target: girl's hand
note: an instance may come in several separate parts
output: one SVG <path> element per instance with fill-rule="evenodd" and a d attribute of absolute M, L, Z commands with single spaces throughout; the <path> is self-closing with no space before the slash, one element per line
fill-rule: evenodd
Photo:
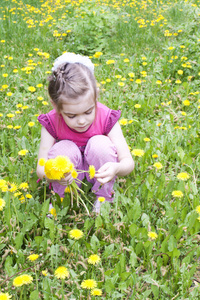
<path fill-rule="evenodd" d="M 57 182 L 61 185 L 66 186 L 70 185 L 73 181 L 74 180 L 72 176 L 71 177 L 71 173 L 66 173 L 65 176 L 65 178 L 60 179 L 62 180 L 57 180 Z"/>
<path fill-rule="evenodd" d="M 107 162 L 100 168 L 99 169 L 96 173 L 94 177 L 97 178 L 97 181 L 102 184 L 104 184 L 110 181 L 116 176 L 118 169 L 118 163 L 111 162 Z"/>

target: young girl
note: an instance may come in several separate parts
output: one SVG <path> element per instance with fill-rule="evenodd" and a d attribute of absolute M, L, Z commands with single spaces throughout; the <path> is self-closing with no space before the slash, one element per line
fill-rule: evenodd
<path fill-rule="evenodd" d="M 93 211 L 99 213 L 101 204 L 98 200 L 99 197 L 104 197 L 106 201 L 113 202 L 114 193 L 113 188 L 116 176 L 123 176 L 129 174 L 134 168 L 134 163 L 127 144 L 120 127 L 118 120 L 121 114 L 121 111 L 112 110 L 97 101 L 98 96 L 98 92 L 94 75 L 94 66 L 89 58 L 71 53 L 66 53 L 55 60 L 49 82 L 48 90 L 53 108 L 49 113 L 40 115 L 38 119 L 42 126 L 41 137 L 38 159 L 43 158 L 47 159 L 54 158 L 59 155 L 68 156 L 74 165 L 76 169 L 87 170 L 89 165 L 94 165 L 96 172 L 95 177 L 90 179 L 88 173 L 86 176 L 88 181 L 93 184 L 92 190 L 96 196 Z M 51 181 L 45 177 L 44 167 L 37 164 L 37 174 L 40 179 L 45 178 L 52 183 L 54 191 L 63 197 L 66 186 L 72 183 L 73 179 L 69 173 L 62 179 L 58 181 Z M 77 177 L 82 181 L 85 175 L 82 173 Z"/>

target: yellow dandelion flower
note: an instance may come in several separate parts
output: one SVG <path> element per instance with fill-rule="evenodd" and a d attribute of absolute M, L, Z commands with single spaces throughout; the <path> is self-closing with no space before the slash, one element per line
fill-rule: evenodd
<path fill-rule="evenodd" d="M 183 73 L 183 70 L 179 70 L 176 72 L 180 75 L 184 74 Z"/>
<path fill-rule="evenodd" d="M 156 164 L 155 162 L 153 166 L 157 169 L 162 169 L 163 167 L 163 166 L 160 162 L 156 162 Z"/>
<path fill-rule="evenodd" d="M 140 149 L 134 149 L 130 152 L 135 156 L 140 157 L 144 156 L 144 152 L 145 154 L 144 150 Z"/>
<path fill-rule="evenodd" d="M 68 186 L 66 187 L 64 192 L 66 193 L 70 193 L 71 191 L 70 187 Z"/>
<path fill-rule="evenodd" d="M 74 167 L 70 160 L 67 156 L 62 156 L 61 155 L 57 156 L 54 160 L 55 161 L 54 168 L 58 171 L 63 172 L 63 176 L 65 172 L 66 173 L 67 173 L 73 170 L 73 166 Z"/>
<path fill-rule="evenodd" d="M 178 190 L 176 190 L 172 192 L 172 196 L 178 198 L 182 198 L 183 196 L 183 195 L 182 191 Z"/>
<path fill-rule="evenodd" d="M 37 91 L 36 90 L 36 88 L 32 86 L 30 86 L 29 88 L 28 86 L 28 91 L 33 92 Z"/>
<path fill-rule="evenodd" d="M 182 172 L 178 174 L 177 177 L 179 179 L 185 181 L 190 178 L 190 175 L 186 172 Z"/>
<path fill-rule="evenodd" d="M 25 189 L 29 188 L 29 187 L 28 183 L 24 182 L 23 182 L 19 185 L 19 189 L 21 189 L 25 190 Z"/>
<path fill-rule="evenodd" d="M 55 277 L 59 279 L 66 279 L 64 278 L 69 277 L 69 272 L 67 268 L 63 266 L 61 266 L 57 268 L 54 273 Z"/>
<path fill-rule="evenodd" d="M 200 205 L 198 205 L 195 210 L 196 210 L 196 211 L 200 216 Z"/>
<path fill-rule="evenodd" d="M 16 288 L 17 287 L 27 284 L 31 284 L 33 280 L 33 277 L 27 274 L 23 274 L 25 275 L 21 275 L 17 277 L 13 280 L 13 284 Z"/>
<path fill-rule="evenodd" d="M 158 236 L 156 232 L 150 232 L 152 231 L 148 232 L 148 237 L 152 240 L 158 239 L 157 238 Z"/>
<path fill-rule="evenodd" d="M 142 80 L 140 79 L 136 79 L 136 81 L 134 81 L 138 84 L 141 84 L 142 82 Z"/>
<path fill-rule="evenodd" d="M 139 104 L 135 104 L 134 107 L 137 108 L 141 108 L 141 105 Z"/>
<path fill-rule="evenodd" d="M 2 211 L 6 204 L 5 200 L 1 198 L 0 199 L 0 211 Z"/>
<path fill-rule="evenodd" d="M 21 149 L 18 153 L 19 155 L 24 156 L 28 153 L 28 150 L 24 149 L 22 151 Z"/>
<path fill-rule="evenodd" d="M 46 101 L 42 101 L 42 104 L 47 106 L 48 105 L 50 104 Z"/>
<path fill-rule="evenodd" d="M 89 172 L 88 170 L 89 174 L 90 179 L 94 178 L 96 171 L 94 166 L 92 165 L 89 166 Z"/>
<path fill-rule="evenodd" d="M 128 120 L 124 118 L 120 120 L 119 119 L 119 124 L 122 125 L 126 125 L 128 122 Z"/>
<path fill-rule="evenodd" d="M 190 101 L 186 99 L 186 100 L 183 101 L 183 103 L 185 106 L 189 106 L 190 105 Z"/>
<path fill-rule="evenodd" d="M 122 82 L 118 82 L 119 87 L 120 86 L 124 86 L 125 84 Z"/>
<path fill-rule="evenodd" d="M 84 280 L 81 284 L 81 287 L 84 289 L 92 289 L 96 288 L 97 284 L 97 282 L 95 280 L 91 279 L 86 279 L 88 280 Z"/>
<path fill-rule="evenodd" d="M 28 258 L 30 261 L 34 261 L 38 259 L 39 257 L 39 255 L 37 254 L 32 254 L 28 256 Z"/>
<path fill-rule="evenodd" d="M 7 117 L 12 118 L 16 115 L 14 114 L 11 113 L 7 114 Z"/>
<path fill-rule="evenodd" d="M 97 289 L 92 289 L 91 291 L 91 295 L 94 296 L 101 296 L 102 295 L 102 291 L 103 290 L 99 289 L 95 288 Z"/>
<path fill-rule="evenodd" d="M 33 197 L 31 196 L 33 195 L 29 194 L 24 195 L 27 197 L 25 198 L 31 199 Z"/>
<path fill-rule="evenodd" d="M 184 116 L 188 115 L 187 114 L 186 112 L 182 111 L 181 110 L 181 114 Z"/>
<path fill-rule="evenodd" d="M 76 170 L 74 168 L 71 173 L 72 178 L 75 178 L 73 179 L 77 178 L 78 174 Z"/>
<path fill-rule="evenodd" d="M 0 300 L 8 300 L 12 298 L 12 296 L 7 293 L 4 293 L 0 292 Z"/>
<path fill-rule="evenodd" d="M 107 65 L 112 64 L 116 63 L 115 62 L 114 60 L 110 60 L 106 61 L 106 63 Z"/>
<path fill-rule="evenodd" d="M 40 159 L 39 160 L 39 166 L 44 166 L 46 162 L 47 161 L 43 158 L 42 158 Z"/>
<path fill-rule="evenodd" d="M 41 96 L 39 96 L 36 98 L 40 101 L 44 100 L 45 99 Z"/>
<path fill-rule="evenodd" d="M 77 240 L 78 240 L 84 236 L 82 235 L 84 235 L 82 231 L 78 229 L 72 229 L 74 230 L 70 230 L 69 233 L 70 238 Z"/>
<path fill-rule="evenodd" d="M 156 83 L 157 84 L 159 85 L 163 83 L 162 82 L 161 80 L 157 80 Z"/>
<path fill-rule="evenodd" d="M 130 61 L 127 57 L 126 59 L 125 57 L 124 62 L 129 62 Z"/>
<path fill-rule="evenodd" d="M 127 74 L 130 75 L 128 76 L 132 78 L 135 77 L 135 73 L 131 72 Z"/>
<path fill-rule="evenodd" d="M 104 202 L 105 201 L 105 197 L 98 197 L 98 201 L 100 202 Z"/>
<path fill-rule="evenodd" d="M 35 122 L 29 122 L 28 125 L 29 127 L 33 127 L 35 124 Z"/>
<path fill-rule="evenodd" d="M 47 270 L 43 270 L 42 273 L 43 276 L 47 276 L 48 274 Z"/>
<path fill-rule="evenodd" d="M 56 211 L 56 209 L 54 207 L 49 210 L 49 211 L 52 216 L 56 217 L 57 216 Z"/>
<path fill-rule="evenodd" d="M 92 254 L 94 255 L 90 255 L 88 259 L 88 263 L 91 264 L 95 265 L 99 263 L 101 259 L 100 258 L 97 254 Z"/>
<path fill-rule="evenodd" d="M 146 142 L 152 141 L 151 140 L 151 139 L 146 137 L 147 138 L 142 139 Z"/>

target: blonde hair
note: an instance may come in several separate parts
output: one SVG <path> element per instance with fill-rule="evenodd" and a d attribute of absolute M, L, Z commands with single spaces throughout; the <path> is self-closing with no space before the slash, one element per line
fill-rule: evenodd
<path fill-rule="evenodd" d="M 57 108 L 58 112 L 62 109 L 63 97 L 67 103 L 67 101 L 75 100 L 81 96 L 85 96 L 90 90 L 94 97 L 94 101 L 96 104 L 97 94 L 97 90 L 96 81 L 93 73 L 89 69 L 89 68 L 84 65 L 80 63 L 65 63 L 60 65 L 57 69 L 53 71 L 52 75 L 48 78 L 49 82 L 48 91 L 52 101 L 54 102 Z"/>

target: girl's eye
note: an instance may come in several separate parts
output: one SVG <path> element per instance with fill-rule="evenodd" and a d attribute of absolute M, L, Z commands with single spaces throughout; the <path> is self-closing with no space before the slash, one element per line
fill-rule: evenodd
<path fill-rule="evenodd" d="M 66 116 L 71 119 L 75 118 L 75 115 L 71 116 Z"/>
<path fill-rule="evenodd" d="M 92 113 L 92 110 L 85 112 L 86 116 L 87 115 Z"/>

